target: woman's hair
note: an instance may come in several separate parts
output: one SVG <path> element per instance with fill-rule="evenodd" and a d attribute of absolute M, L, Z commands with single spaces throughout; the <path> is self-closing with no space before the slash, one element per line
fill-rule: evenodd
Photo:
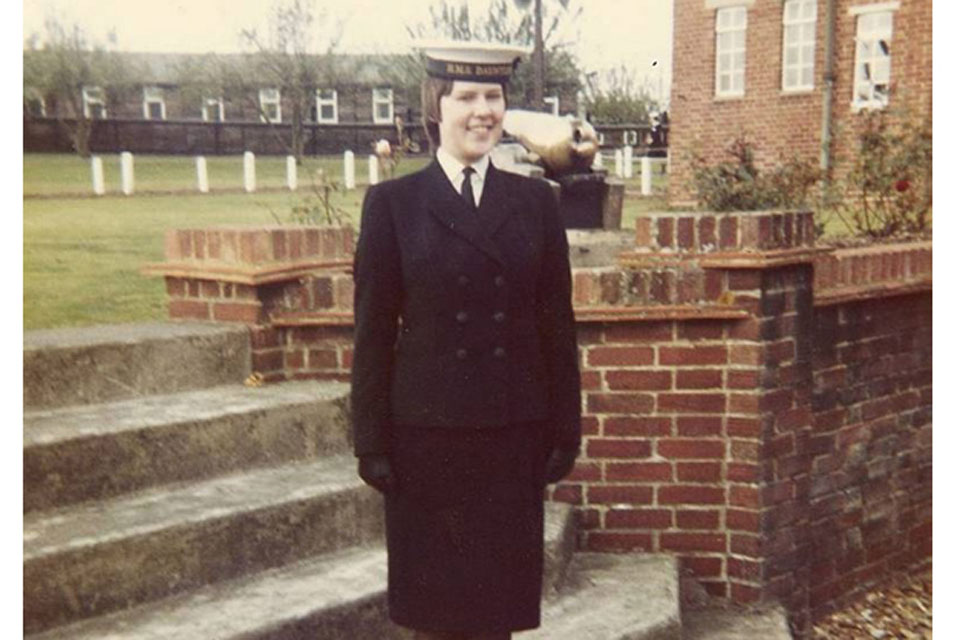
<path fill-rule="evenodd" d="M 435 151 L 440 145 L 439 123 L 441 119 L 440 101 L 442 97 L 451 94 L 455 80 L 428 76 L 423 81 L 421 87 L 421 99 L 422 123 L 426 134 L 431 146 L 431 152 Z M 505 103 L 507 87 L 505 83 L 500 83 L 504 96 Z"/>

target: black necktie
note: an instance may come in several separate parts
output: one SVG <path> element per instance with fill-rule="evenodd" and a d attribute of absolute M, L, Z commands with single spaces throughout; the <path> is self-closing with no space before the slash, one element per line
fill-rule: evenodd
<path fill-rule="evenodd" d="M 471 176 L 476 171 L 471 167 L 467 167 L 463 169 L 463 180 L 460 193 L 462 197 L 469 206 L 471 210 L 476 210 L 476 205 L 473 190 Z"/>

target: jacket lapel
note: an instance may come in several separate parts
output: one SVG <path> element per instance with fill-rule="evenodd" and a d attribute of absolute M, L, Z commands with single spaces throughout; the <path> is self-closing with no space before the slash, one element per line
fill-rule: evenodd
<path fill-rule="evenodd" d="M 471 210 L 455 190 L 438 163 L 434 160 L 426 171 L 427 208 L 431 215 L 452 232 L 483 251 L 498 263 L 503 264 L 503 259 L 498 249 L 491 239 L 489 233 L 489 224 L 483 220 L 485 210 L 495 206 L 492 202 L 496 197 L 491 198 L 488 205 L 488 195 L 492 194 L 491 184 L 485 184 L 479 210 L 475 212 Z M 491 165 L 488 176 L 495 171 Z"/>
<path fill-rule="evenodd" d="M 512 197 L 502 171 L 498 170 L 491 161 L 485 178 L 485 182 L 477 217 L 483 232 L 488 238 L 492 238 L 500 227 L 517 209 L 517 205 Z"/>

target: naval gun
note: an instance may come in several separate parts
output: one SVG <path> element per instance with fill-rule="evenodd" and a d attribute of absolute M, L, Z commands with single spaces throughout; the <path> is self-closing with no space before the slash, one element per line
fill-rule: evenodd
<path fill-rule="evenodd" d="M 504 131 L 518 142 L 502 142 L 494 151 L 494 160 L 498 167 L 532 177 L 542 177 L 550 182 L 558 195 L 561 217 L 566 228 L 595 228 L 618 229 L 621 221 L 624 184 L 621 180 L 608 178 L 605 169 L 595 168 L 594 161 L 599 151 L 599 141 L 596 131 L 589 122 L 569 115 L 563 116 L 517 109 L 506 111 L 503 124 Z"/>

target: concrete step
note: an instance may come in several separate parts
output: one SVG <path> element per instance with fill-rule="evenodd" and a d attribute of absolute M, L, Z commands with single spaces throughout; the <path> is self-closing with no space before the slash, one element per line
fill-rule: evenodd
<path fill-rule="evenodd" d="M 24 518 L 24 628 L 30 633 L 124 608 L 350 546 L 376 544 L 383 540 L 383 513 L 381 497 L 357 478 L 355 459 L 349 454 L 307 463 L 298 463 L 188 484 L 170 486 L 102 502 L 47 512 L 28 513 Z"/>
<path fill-rule="evenodd" d="M 547 602 L 542 612 L 541 628 L 522 634 L 524 639 L 561 640 L 682 640 L 680 610 L 678 568 L 676 558 L 668 555 L 576 553 L 573 558 L 565 581 L 556 598 Z"/>
<path fill-rule="evenodd" d="M 263 466 L 347 451 L 351 440 L 346 412 L 349 384 L 304 381 L 254 388 L 235 385 L 93 405 L 25 412 L 24 419 L 24 508 L 26 512 L 110 497 L 164 483 L 201 479 L 252 467 Z"/>
<path fill-rule="evenodd" d="M 786 613 L 780 605 L 768 605 L 746 608 L 727 604 L 723 606 L 713 606 L 683 612 L 683 640 L 792 640 L 793 636 L 790 630 Z"/>
<path fill-rule="evenodd" d="M 562 585 L 566 575 L 577 544 L 577 534 L 576 517 L 572 505 L 556 502 L 546 502 L 544 506 L 544 564 L 543 593 L 545 597 L 552 598 L 557 594 Z"/>
<path fill-rule="evenodd" d="M 159 323 L 101 326 L 73 329 L 56 329 L 25 332 L 23 342 L 23 396 L 25 409 L 96 403 L 242 382 L 250 372 L 250 352 L 248 330 L 244 326 L 186 323 Z"/>

